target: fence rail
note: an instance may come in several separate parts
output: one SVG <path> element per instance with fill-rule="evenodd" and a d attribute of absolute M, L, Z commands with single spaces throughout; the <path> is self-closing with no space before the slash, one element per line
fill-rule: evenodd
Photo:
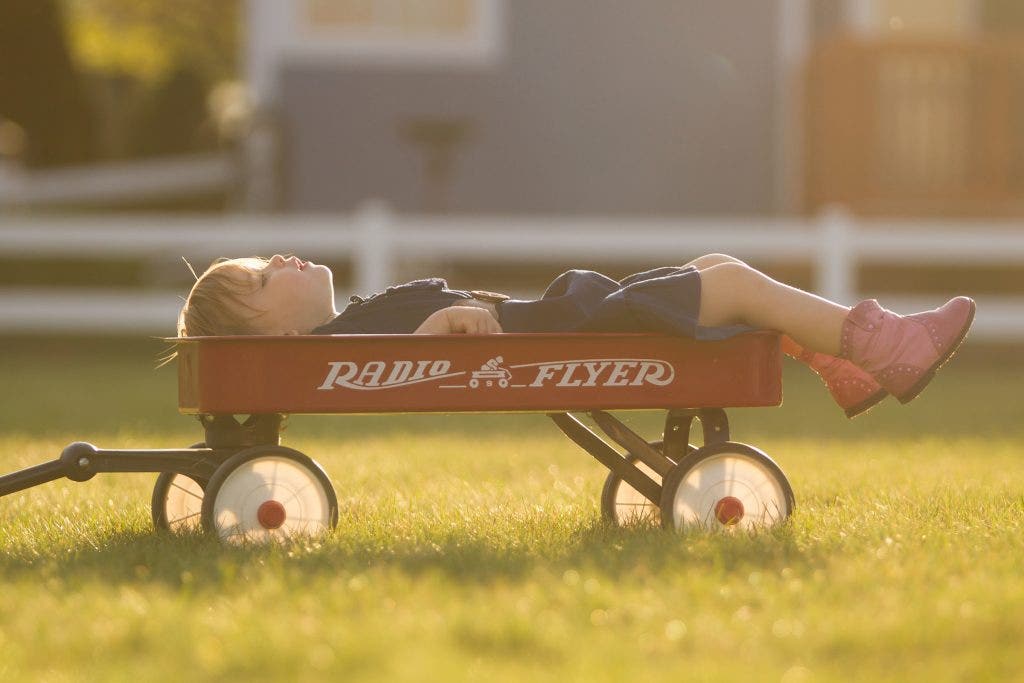
<path fill-rule="evenodd" d="M 0 207 L 26 208 L 39 206 L 94 205 L 185 197 L 200 194 L 230 191 L 237 180 L 236 160 L 224 152 L 121 162 L 116 162 L 43 170 L 27 170 L 0 158 Z"/>
<path fill-rule="evenodd" d="M 597 261 L 602 263 L 646 261 L 652 265 L 682 262 L 704 253 L 725 252 L 747 260 L 768 259 L 813 265 L 815 291 L 847 305 L 861 298 L 855 276 L 860 263 L 884 263 L 1019 266 L 1024 280 L 1024 232 L 1012 224 L 982 223 L 858 222 L 840 211 L 828 211 L 816 220 L 712 219 L 643 219 L 552 217 L 425 217 L 394 214 L 375 202 L 351 215 L 208 216 L 179 218 L 162 216 L 0 217 L 0 258 L 128 257 L 154 264 L 174 264 L 183 256 L 200 265 L 217 256 L 296 252 L 319 260 L 352 261 L 354 293 L 376 292 L 393 283 L 399 263 L 412 259 L 436 259 L 448 262 L 546 262 L 576 268 Z M 170 334 L 182 292 L 0 288 L 0 330 L 11 332 L 87 332 L 106 331 Z M 997 340 L 1024 339 L 1024 296 L 981 297 L 974 336 Z M 938 305 L 942 296 L 890 297 L 883 292 L 870 292 L 896 311 L 913 311 Z"/>

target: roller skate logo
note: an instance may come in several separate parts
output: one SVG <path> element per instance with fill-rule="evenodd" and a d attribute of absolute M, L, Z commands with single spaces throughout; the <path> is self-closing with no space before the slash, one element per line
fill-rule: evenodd
<path fill-rule="evenodd" d="M 468 384 L 469 387 L 475 389 L 481 386 L 490 387 L 496 385 L 501 388 L 508 388 L 511 377 L 511 372 L 507 369 L 500 366 L 504 361 L 502 356 L 496 356 L 481 366 L 479 370 L 472 371 Z"/>

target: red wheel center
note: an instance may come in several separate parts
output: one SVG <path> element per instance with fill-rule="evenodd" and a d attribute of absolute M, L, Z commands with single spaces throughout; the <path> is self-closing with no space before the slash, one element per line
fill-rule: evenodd
<path fill-rule="evenodd" d="M 267 529 L 276 529 L 281 527 L 285 522 L 287 515 L 283 504 L 275 500 L 269 500 L 262 503 L 257 510 L 257 519 L 261 526 Z"/>
<path fill-rule="evenodd" d="M 715 506 L 715 515 L 718 521 L 725 526 L 729 526 L 737 524 L 744 517 L 744 508 L 742 502 L 738 499 L 730 495 L 719 500 Z"/>

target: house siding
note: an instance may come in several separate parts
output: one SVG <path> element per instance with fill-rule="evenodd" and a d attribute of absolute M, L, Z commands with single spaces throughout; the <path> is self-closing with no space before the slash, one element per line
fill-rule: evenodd
<path fill-rule="evenodd" d="M 284 155 L 283 176 L 286 208 L 297 211 L 350 210 L 366 198 L 383 198 L 401 211 L 611 213 L 770 213 L 774 205 L 776 3 L 744 0 L 613 2 L 609 0 L 507 0 L 502 58 L 492 67 L 386 66 L 294 63 L 282 69 L 280 112 Z M 401 136 L 402 125 L 418 117 L 468 120 L 471 132 L 455 154 L 448 190 L 440 200 L 423 185 L 424 154 Z"/>

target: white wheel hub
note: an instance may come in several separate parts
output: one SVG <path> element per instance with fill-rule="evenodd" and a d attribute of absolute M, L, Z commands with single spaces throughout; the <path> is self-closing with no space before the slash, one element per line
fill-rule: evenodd
<path fill-rule="evenodd" d="M 326 491 L 317 476 L 302 464 L 290 458 L 268 455 L 244 462 L 228 473 L 217 492 L 213 505 L 213 520 L 218 536 L 229 542 L 283 540 L 297 536 L 319 535 L 331 529 L 331 508 Z"/>
<path fill-rule="evenodd" d="M 723 453 L 702 459 L 689 469 L 674 492 L 671 503 L 675 528 L 696 527 L 711 530 L 745 530 L 766 528 L 784 520 L 790 512 L 785 490 L 775 473 L 764 463 L 742 453 Z"/>

